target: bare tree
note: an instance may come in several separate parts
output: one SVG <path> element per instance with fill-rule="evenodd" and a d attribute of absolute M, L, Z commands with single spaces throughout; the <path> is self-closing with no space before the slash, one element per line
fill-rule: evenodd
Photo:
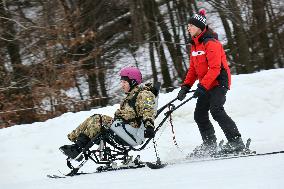
<path fill-rule="evenodd" d="M 20 43 L 18 39 L 18 33 L 16 29 L 15 23 L 16 23 L 12 17 L 11 11 L 9 9 L 11 4 L 4 4 L 3 1 L 0 5 L 0 17 L 1 17 L 0 21 L 3 28 L 1 32 L 1 39 L 6 42 L 3 44 L 7 51 L 7 54 L 9 58 L 11 67 L 12 68 L 10 73 L 12 77 L 11 78 L 11 85 L 13 85 L 13 88 L 10 88 L 4 91 L 4 94 L 7 99 L 9 99 L 10 103 L 13 103 L 15 107 L 27 109 L 26 111 L 23 111 L 17 114 L 17 118 L 15 118 L 15 123 L 30 123 L 36 119 L 35 111 L 32 109 L 34 105 L 31 90 L 29 74 L 29 71 L 25 65 L 23 65 L 20 52 Z"/>
<path fill-rule="evenodd" d="M 161 72 L 163 79 L 163 87 L 167 88 L 168 87 L 172 87 L 172 83 L 169 71 L 168 65 L 165 54 L 163 43 L 161 43 L 161 39 L 160 34 L 157 27 L 157 21 L 158 23 L 157 16 L 157 12 L 158 10 L 156 6 L 158 5 L 153 2 L 154 1 L 143 1 L 143 8 L 146 20 L 146 27 L 148 31 L 149 35 L 149 41 L 154 43 L 156 48 L 158 57 L 160 62 Z"/>

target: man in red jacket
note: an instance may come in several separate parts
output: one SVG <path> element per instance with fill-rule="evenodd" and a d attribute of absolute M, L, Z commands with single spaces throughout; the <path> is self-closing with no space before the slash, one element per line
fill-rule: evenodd
<path fill-rule="evenodd" d="M 194 118 L 199 128 L 202 137 L 203 143 L 194 150 L 191 156 L 210 156 L 216 153 L 217 147 L 216 139 L 214 128 L 209 119 L 209 110 L 215 122 L 216 120 L 224 133 L 228 141 L 228 142 L 220 151 L 224 153 L 230 153 L 241 152 L 245 147 L 241 137 L 241 135 L 234 121 L 228 116 L 223 107 L 226 100 L 226 92 L 230 89 L 231 81 L 231 76 L 225 53 L 221 43 L 218 41 L 217 36 L 213 31 L 206 26 L 206 21 L 205 12 L 202 11 L 190 18 L 188 26 L 188 31 L 191 35 L 191 39 L 190 66 L 185 79 L 178 94 L 178 99 L 182 101 L 197 79 L 199 82 L 198 87 L 194 94 L 194 98 L 198 98 L 194 114 Z"/>

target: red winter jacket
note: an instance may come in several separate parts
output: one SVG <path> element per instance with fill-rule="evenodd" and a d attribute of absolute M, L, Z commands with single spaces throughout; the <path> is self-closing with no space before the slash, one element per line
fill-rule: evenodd
<path fill-rule="evenodd" d="M 202 32 L 199 36 L 192 38 L 192 43 L 190 55 L 190 66 L 185 79 L 183 85 L 188 85 L 191 87 L 198 78 L 199 82 L 205 89 L 210 90 L 216 86 L 221 85 L 229 89 L 231 84 L 231 75 L 229 67 L 227 62 L 225 53 L 221 43 L 217 40 L 216 33 L 215 35 L 211 32 L 207 29 Z"/>

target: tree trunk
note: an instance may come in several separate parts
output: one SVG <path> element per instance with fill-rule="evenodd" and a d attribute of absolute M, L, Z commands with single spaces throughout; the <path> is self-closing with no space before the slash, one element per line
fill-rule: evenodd
<path fill-rule="evenodd" d="M 136 42 L 140 42 L 143 41 L 144 37 L 142 32 L 141 32 L 143 29 L 143 24 L 142 22 L 143 18 L 141 18 L 141 1 L 139 0 L 130 0 L 129 3 L 131 18 L 132 37 L 132 40 Z"/>
<path fill-rule="evenodd" d="M 267 5 L 266 3 L 267 9 L 266 7 L 269 20 L 268 22 L 270 30 L 271 35 L 272 33 L 273 39 L 273 46 L 271 49 L 271 51 L 275 53 L 274 55 L 277 59 L 278 66 L 283 68 L 284 66 L 284 46 L 283 42 L 284 40 L 282 40 L 278 30 L 279 29 L 279 25 L 277 23 L 278 18 L 277 17 L 274 12 L 272 5 L 272 1 L 268 0 Z"/>
<path fill-rule="evenodd" d="M 154 50 L 154 46 L 152 42 L 149 42 L 149 52 L 151 65 L 153 78 L 153 82 L 156 83 L 158 80 L 158 75 L 155 62 Z"/>
<path fill-rule="evenodd" d="M 228 41 L 227 46 L 228 51 L 229 49 L 229 54 L 232 55 L 232 59 L 231 64 L 234 65 L 236 64 L 237 60 L 237 52 L 235 48 L 234 50 L 235 45 L 234 44 L 234 40 L 232 36 L 232 33 L 229 22 L 228 21 L 228 17 L 226 13 L 223 11 L 225 11 L 223 7 L 222 6 L 221 0 L 215 0 L 212 5 L 217 10 L 223 25 L 226 35 Z"/>
<path fill-rule="evenodd" d="M 169 70 L 166 59 L 163 45 L 159 42 L 161 42 L 161 38 L 159 32 L 158 32 L 156 16 L 157 12 L 157 6 L 155 9 L 154 5 L 152 1 L 143 1 L 143 9 L 146 21 L 145 25 L 150 36 L 149 39 L 149 43 L 153 43 L 154 42 L 157 53 L 159 59 L 161 70 L 162 77 L 164 82 L 163 81 L 162 87 L 172 87 L 172 84 L 170 75 Z"/>
<path fill-rule="evenodd" d="M 97 60 L 97 64 L 100 69 L 98 71 L 98 80 L 100 85 L 100 89 L 103 99 L 101 100 L 102 104 L 100 105 L 105 106 L 108 104 L 108 95 L 107 93 L 105 79 L 106 75 L 106 71 L 103 60 L 99 57 L 95 60 Z"/>
<path fill-rule="evenodd" d="M 160 42 L 159 44 L 160 40 L 160 37 L 158 37 L 157 41 L 159 42 L 155 42 L 155 45 L 159 59 L 160 62 L 161 72 L 164 82 L 162 85 L 163 88 L 167 88 L 172 87 L 172 83 L 168 67 L 166 57 L 164 51 L 163 45 Z"/>
<path fill-rule="evenodd" d="M 173 44 L 172 37 L 167 26 L 162 14 L 161 13 L 156 2 L 154 0 L 153 2 L 153 6 L 155 13 L 156 19 L 163 35 L 163 37 L 166 42 L 166 46 L 167 46 L 172 60 L 176 71 L 178 73 L 178 77 L 181 79 L 183 78 L 185 74 L 185 70 L 183 68 L 182 59 L 182 55 L 181 51 L 180 46 L 176 46 Z"/>
<path fill-rule="evenodd" d="M 94 97 L 98 96 L 98 92 L 99 94 L 97 87 L 97 77 L 96 73 L 89 73 L 88 76 L 89 94 L 91 98 Z"/>
<path fill-rule="evenodd" d="M 241 12 L 238 4 L 236 0 L 228 0 L 228 4 L 229 8 L 232 12 L 230 16 L 232 16 L 232 18 L 234 33 L 236 44 L 236 48 L 238 53 L 236 70 L 238 74 L 241 73 L 250 73 L 254 71 L 254 65 L 252 65 L 252 63 L 250 59 L 249 45 L 248 45 L 246 33 L 244 28 L 244 24 L 243 20 L 241 16 Z"/>
<path fill-rule="evenodd" d="M 190 17 L 190 14 L 186 12 L 188 12 L 187 10 L 189 9 L 190 11 L 189 12 L 192 13 L 192 8 L 191 8 L 191 4 L 187 5 L 189 3 L 186 1 L 185 3 L 183 0 L 173 0 L 176 11 L 175 12 L 176 12 L 177 22 L 178 22 L 178 26 L 180 26 L 180 28 L 182 30 L 182 35 L 183 35 L 184 41 L 186 43 L 188 42 L 188 32 L 187 31 L 188 20 L 187 20 L 187 17 L 189 18 Z M 187 6 L 190 7 L 187 9 Z M 189 16 L 187 16 L 188 14 Z"/>
<path fill-rule="evenodd" d="M 179 69 L 185 70 L 186 68 L 185 66 L 185 69 L 183 65 L 185 65 L 186 64 L 183 59 L 183 55 L 182 55 L 180 43 L 181 43 L 180 38 L 180 34 L 177 30 L 178 27 L 176 26 L 175 21 L 176 23 L 173 13 L 174 11 L 172 7 L 171 9 L 170 2 L 171 1 L 167 0 L 166 4 L 167 6 L 168 11 L 170 19 L 171 27 L 172 27 L 173 35 L 175 46 L 175 47 L 177 50 L 177 56 L 181 59 L 182 63 L 181 67 L 182 65 L 182 67 L 177 70 L 181 70 Z M 179 78 L 181 79 L 183 78 L 185 73 L 181 73 L 179 74 L 184 74 Z M 177 10 L 176 12 L 178 12 Z M 184 28 L 183 26 L 182 28 Z M 179 61 L 178 59 L 177 61 Z"/>
<path fill-rule="evenodd" d="M 265 10 L 266 0 L 252 0 L 253 16 L 255 18 L 256 22 L 256 30 L 258 38 L 257 42 L 258 42 L 260 48 L 258 48 L 258 56 L 261 56 L 262 53 L 263 57 L 263 65 L 264 65 L 263 69 L 270 69 L 274 68 L 274 60 L 273 53 L 269 45 L 269 39 L 267 34 L 268 34 L 266 17 Z"/>

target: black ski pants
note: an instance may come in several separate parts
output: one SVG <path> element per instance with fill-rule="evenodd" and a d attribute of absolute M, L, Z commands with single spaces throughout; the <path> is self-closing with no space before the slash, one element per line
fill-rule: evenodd
<path fill-rule="evenodd" d="M 199 128 L 200 133 L 204 142 L 209 143 L 216 142 L 215 130 L 212 124 L 209 119 L 209 110 L 215 122 L 216 120 L 224 133 L 228 141 L 231 142 L 236 141 L 241 136 L 235 123 L 227 114 L 224 109 L 224 106 L 226 99 L 227 88 L 221 86 L 217 86 L 209 91 L 204 95 L 198 98 L 194 114 L 194 118 Z"/>

